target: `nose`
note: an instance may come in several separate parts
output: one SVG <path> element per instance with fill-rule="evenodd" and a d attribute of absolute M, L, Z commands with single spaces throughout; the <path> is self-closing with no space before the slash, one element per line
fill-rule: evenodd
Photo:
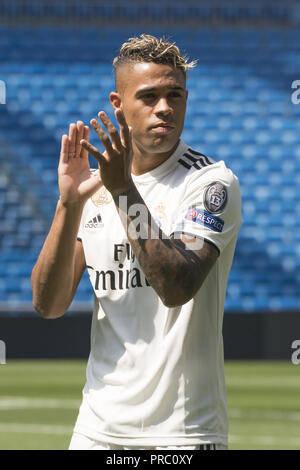
<path fill-rule="evenodd" d="M 167 115 L 171 113 L 172 111 L 172 109 L 169 104 L 167 99 L 165 97 L 161 97 L 157 102 L 155 108 L 155 113 L 158 115 Z"/>

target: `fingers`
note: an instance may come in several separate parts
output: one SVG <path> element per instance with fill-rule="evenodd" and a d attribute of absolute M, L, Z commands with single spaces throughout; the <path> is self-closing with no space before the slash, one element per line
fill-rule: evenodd
<path fill-rule="evenodd" d="M 76 153 L 76 144 L 77 128 L 76 124 L 72 123 L 71 123 L 69 127 L 69 153 L 68 157 L 71 158 L 75 157 Z"/>
<path fill-rule="evenodd" d="M 84 126 L 83 135 L 83 139 L 88 142 L 89 140 L 89 136 L 90 130 L 88 126 Z M 80 157 L 83 158 L 88 158 L 88 152 L 81 144 L 81 152 Z"/>
<path fill-rule="evenodd" d="M 82 147 L 80 142 L 84 137 L 88 142 L 89 136 L 89 130 L 88 126 L 84 126 L 84 123 L 81 121 L 77 121 L 77 123 L 71 123 L 69 127 L 69 135 L 64 135 L 62 138 L 62 148 L 61 152 L 62 160 L 65 163 L 77 157 L 78 158 L 82 157 L 83 158 L 88 156 L 88 154 L 85 150 L 82 154 Z"/>
<path fill-rule="evenodd" d="M 120 131 L 121 141 L 123 146 L 128 149 L 131 147 L 131 131 L 128 126 L 123 113 L 122 110 L 118 109 L 115 111 L 115 115 L 120 127 Z"/>
<path fill-rule="evenodd" d="M 105 113 L 102 111 L 97 114 L 103 124 L 106 128 L 109 134 L 110 139 L 102 128 L 99 124 L 96 119 L 91 120 L 91 124 L 94 129 L 99 137 L 106 151 L 110 154 L 113 148 L 120 151 L 122 150 L 122 145 L 119 133 L 115 126 L 112 123 Z"/>
<path fill-rule="evenodd" d="M 97 160 L 100 166 L 104 164 L 105 164 L 106 160 L 104 156 L 97 148 L 90 144 L 87 140 L 83 139 L 80 141 L 80 145 L 81 143 L 83 149 L 94 156 Z"/>
<path fill-rule="evenodd" d="M 67 163 L 68 161 L 69 143 L 69 139 L 68 135 L 64 134 L 62 137 L 61 142 L 61 148 L 60 161 L 63 163 Z"/>
<path fill-rule="evenodd" d="M 108 153 L 111 153 L 112 149 L 112 145 L 110 140 L 109 138 L 100 125 L 96 119 L 92 119 L 90 122 L 93 128 L 97 134 L 101 141 L 105 149 Z"/>
<path fill-rule="evenodd" d="M 84 123 L 81 121 L 77 121 L 77 128 L 75 146 L 75 157 L 80 157 L 81 151 L 81 146 L 80 141 L 82 140 L 84 132 Z"/>
<path fill-rule="evenodd" d="M 77 123 L 71 123 L 69 127 L 69 135 L 63 135 L 61 143 L 61 161 L 66 163 L 75 158 L 88 158 L 88 153 L 90 153 L 98 160 L 99 164 L 106 161 L 106 157 L 95 147 L 89 143 L 89 127 L 84 125 L 83 121 L 77 121 Z M 98 116 L 108 132 L 109 137 L 95 118 L 90 121 L 93 128 L 99 137 L 108 155 L 111 155 L 113 150 L 122 151 L 124 147 L 129 149 L 131 145 L 131 133 L 124 116 L 123 112 L 120 110 L 116 110 L 115 115 L 120 127 L 120 136 L 118 131 L 107 116 L 103 111 L 99 112 Z"/>

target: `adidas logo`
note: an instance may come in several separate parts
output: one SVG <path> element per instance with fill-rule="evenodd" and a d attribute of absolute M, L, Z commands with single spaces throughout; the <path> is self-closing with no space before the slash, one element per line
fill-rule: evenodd
<path fill-rule="evenodd" d="M 100 228 L 104 226 L 102 219 L 100 214 L 99 214 L 85 224 L 85 228 Z"/>

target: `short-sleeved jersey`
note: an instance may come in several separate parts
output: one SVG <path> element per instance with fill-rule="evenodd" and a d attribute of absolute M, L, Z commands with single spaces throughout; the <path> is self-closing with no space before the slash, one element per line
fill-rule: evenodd
<path fill-rule="evenodd" d="M 222 328 L 227 279 L 231 267 L 238 233 L 241 223 L 241 200 L 238 179 L 225 165 L 223 161 L 217 162 L 195 151 L 181 140 L 176 150 L 170 158 L 150 172 L 132 178 L 151 214 L 153 219 L 167 237 L 184 232 L 196 237 L 199 244 L 205 239 L 218 249 L 219 255 L 204 282 L 194 297 L 184 305 L 170 308 L 164 305 L 147 280 L 134 254 L 110 193 L 103 187 L 85 204 L 78 237 L 82 240 L 88 271 L 95 296 L 91 333 L 91 350 L 87 367 L 87 380 L 83 392 L 83 400 L 74 430 L 97 440 L 116 444 L 146 446 L 199 444 L 204 443 L 227 444 L 227 409 L 225 385 Z"/>

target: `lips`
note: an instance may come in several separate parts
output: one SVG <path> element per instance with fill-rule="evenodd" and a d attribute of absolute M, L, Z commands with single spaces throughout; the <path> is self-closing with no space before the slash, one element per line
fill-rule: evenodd
<path fill-rule="evenodd" d="M 164 122 L 160 122 L 150 128 L 156 133 L 167 133 L 172 131 L 175 127 L 174 125 Z"/>
<path fill-rule="evenodd" d="M 172 128 L 176 127 L 174 125 L 167 122 L 160 122 L 151 127 L 154 128 L 162 128 L 160 127 L 165 128 L 163 127 L 168 128 Z"/>

